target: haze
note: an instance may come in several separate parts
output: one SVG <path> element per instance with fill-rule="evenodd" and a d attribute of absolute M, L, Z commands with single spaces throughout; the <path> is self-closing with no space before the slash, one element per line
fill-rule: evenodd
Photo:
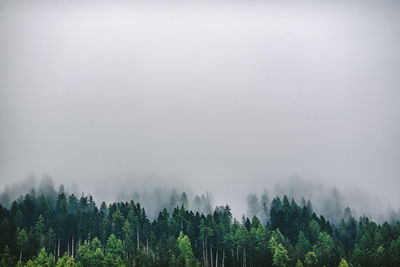
<path fill-rule="evenodd" d="M 400 3 L 395 1 L 307 1 L 303 2 L 219 1 L 88 1 L 40 2 L 1 1 L 0 10 L 0 186 L 22 180 L 32 173 L 38 176 L 49 175 L 58 183 L 76 184 L 84 191 L 105 194 L 128 188 L 148 188 L 155 186 L 186 188 L 196 193 L 211 191 L 218 203 L 244 207 L 248 192 L 260 193 L 288 180 L 295 175 L 312 183 L 336 187 L 342 190 L 358 190 L 395 208 L 400 208 L 400 89 L 400 16 Z"/>

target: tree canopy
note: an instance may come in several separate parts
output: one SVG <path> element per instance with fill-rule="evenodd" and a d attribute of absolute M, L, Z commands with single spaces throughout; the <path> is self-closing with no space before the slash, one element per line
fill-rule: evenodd
<path fill-rule="evenodd" d="M 304 201 L 299 206 L 294 199 L 274 197 L 270 203 L 265 197 L 260 207 L 248 211 L 253 217 L 243 217 L 241 222 L 232 217 L 229 205 L 218 207 L 206 214 L 189 210 L 183 203 L 188 203 L 186 194 L 174 195 L 166 205 L 181 203 L 171 210 L 166 208 L 160 211 L 154 220 L 150 220 L 141 204 L 133 201 L 127 202 L 102 203 L 98 207 L 92 197 L 83 195 L 79 198 L 60 187 L 57 194 L 28 194 L 11 204 L 10 208 L 0 207 L 0 266 L 144 266 L 310 266 L 400 266 L 400 221 L 395 221 L 378 224 L 365 217 L 354 219 L 348 209 L 340 223 L 334 224 L 313 212 L 310 201 Z M 255 205 L 258 200 L 253 196 L 247 200 Z"/>

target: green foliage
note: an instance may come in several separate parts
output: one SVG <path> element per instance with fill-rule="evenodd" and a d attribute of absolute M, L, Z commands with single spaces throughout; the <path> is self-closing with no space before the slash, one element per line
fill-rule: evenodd
<path fill-rule="evenodd" d="M 193 254 L 191 246 L 190 241 L 187 235 L 184 235 L 182 231 L 181 231 L 179 236 L 177 240 L 177 245 L 180 252 L 182 256 L 186 259 L 187 259 L 193 256 Z"/>
<path fill-rule="evenodd" d="M 14 263 L 13 255 L 12 255 L 11 251 L 7 245 L 6 245 L 3 252 L 0 256 L 0 267 L 5 267 L 12 266 Z"/>
<path fill-rule="evenodd" d="M 287 250 L 284 248 L 282 244 L 278 244 L 273 253 L 273 265 L 276 266 L 280 266 L 285 267 L 289 265 L 289 259 Z"/>
<path fill-rule="evenodd" d="M 349 266 L 346 260 L 342 258 L 338 266 L 339 267 L 349 267 Z"/>
<path fill-rule="evenodd" d="M 20 251 L 20 261 L 22 258 L 23 252 L 27 251 L 29 247 L 29 243 L 28 236 L 25 230 L 23 229 L 18 229 L 17 231 L 17 235 L 16 242 L 17 246 Z"/>
<path fill-rule="evenodd" d="M 303 266 L 302 262 L 298 259 L 296 263 L 295 267 L 303 267 Z"/>
<path fill-rule="evenodd" d="M 91 266 L 96 267 L 96 266 L 99 267 L 103 265 L 104 260 L 104 256 L 102 251 L 101 248 L 96 248 L 95 250 L 91 252 L 91 255 L 90 260 Z"/>
<path fill-rule="evenodd" d="M 191 266 L 197 266 L 197 263 L 193 253 L 192 250 L 190 241 L 187 235 L 184 235 L 182 231 L 181 231 L 178 238 L 177 239 L 177 245 L 179 252 L 179 257 L 183 258 L 184 266 L 188 267 Z M 172 261 L 178 264 L 179 260 L 173 258 Z"/>
<path fill-rule="evenodd" d="M 38 267 L 41 265 L 36 265 L 31 259 L 29 260 L 28 260 L 26 264 L 25 263 L 24 267 Z M 17 266 L 21 265 L 22 267 L 22 261 L 21 263 L 19 262 L 18 261 Z"/>
<path fill-rule="evenodd" d="M 286 249 L 283 245 L 282 243 L 285 241 L 284 238 L 278 229 L 276 232 L 275 231 L 269 241 L 269 247 L 271 251 L 273 262 L 273 266 L 288 266 L 289 264 L 289 258 L 288 253 Z"/>
<path fill-rule="evenodd" d="M 125 266 L 123 259 L 124 255 L 123 245 L 121 240 L 116 238 L 114 234 L 112 234 L 107 241 L 106 249 L 105 252 L 105 256 L 104 260 L 107 266 Z"/>
<path fill-rule="evenodd" d="M 221 206 L 212 211 L 210 206 L 202 209 L 207 210 L 207 214 L 202 214 L 185 209 L 189 204 L 186 194 L 178 195 L 175 191 L 166 208 L 161 211 L 155 219 L 150 221 L 145 210 L 139 203 L 131 202 L 102 203 L 98 210 L 91 196 L 83 196 L 79 199 L 65 191 L 61 186 L 58 194 L 49 189 L 49 195 L 37 197 L 29 194 L 12 203 L 10 210 L 0 206 L 0 267 L 9 266 L 86 266 L 200 266 L 200 261 L 203 266 L 349 266 L 400 266 L 400 222 L 393 221 L 379 225 L 363 216 L 358 220 L 352 217 L 348 207 L 343 214 L 345 215 L 338 225 L 332 224 L 324 218 L 313 213 L 311 203 L 304 200 L 300 206 L 292 199 L 286 197 L 273 199 L 270 204 L 263 200 L 262 207 L 253 206 L 263 219 L 264 226 L 258 217 L 249 218 L 243 217 L 241 223 L 232 218 L 229 206 Z M 198 198 L 197 204 L 201 205 L 202 199 Z M 21 257 L 21 261 L 15 262 Z"/>
<path fill-rule="evenodd" d="M 252 255 L 256 264 L 259 265 L 265 264 L 268 260 L 269 253 L 268 252 L 268 244 L 267 233 L 264 227 L 259 222 L 257 223 L 253 223 L 250 232 L 251 236 L 252 244 L 250 252 Z"/>
<path fill-rule="evenodd" d="M 313 249 L 317 257 L 319 264 L 329 266 L 336 266 L 339 260 L 338 256 L 333 239 L 325 232 L 321 232 L 319 235 L 317 242 Z"/>
<path fill-rule="evenodd" d="M 391 259 L 391 264 L 394 266 L 400 266 L 400 236 L 396 239 L 398 240 L 393 240 L 390 245 L 389 252 L 390 257 Z"/>
<path fill-rule="evenodd" d="M 39 247 L 44 248 L 47 242 L 46 233 L 46 227 L 43 216 L 41 215 L 40 215 L 34 227 L 34 230 L 36 238 L 39 242 Z"/>
<path fill-rule="evenodd" d="M 73 257 L 69 255 L 67 253 L 62 256 L 64 257 L 59 258 L 56 264 L 56 267 L 76 267 L 77 265 Z M 92 266 L 96 266 L 96 265 L 92 265 Z M 101 266 L 99 265 L 97 265 L 97 266 Z"/>
<path fill-rule="evenodd" d="M 43 247 L 37 257 L 34 262 L 35 264 L 35 266 L 46 266 L 50 267 L 51 266 L 51 262 L 49 258 L 49 256 L 44 247 Z"/>
<path fill-rule="evenodd" d="M 40 250 L 40 251 L 37 257 L 32 260 L 33 259 L 28 260 L 24 266 L 35 267 L 51 267 L 55 266 L 54 258 L 52 255 L 48 255 L 44 247 Z"/>
<path fill-rule="evenodd" d="M 312 244 L 315 244 L 319 236 L 321 229 L 320 224 L 319 226 L 318 222 L 314 219 L 310 221 L 308 225 L 309 237 Z"/>
<path fill-rule="evenodd" d="M 77 258 L 79 261 L 81 266 L 85 267 L 89 267 L 91 263 L 91 255 L 92 251 L 91 251 L 87 241 L 85 241 L 83 245 L 79 247 L 77 254 Z"/>
<path fill-rule="evenodd" d="M 296 251 L 297 254 L 300 259 L 304 260 L 304 256 L 305 256 L 307 252 L 311 251 L 312 247 L 308 239 L 307 239 L 302 231 L 299 232 L 298 241 L 295 247 Z"/>
<path fill-rule="evenodd" d="M 305 255 L 305 259 L 304 262 L 305 266 L 310 267 L 318 266 L 318 261 L 317 256 L 315 252 L 309 252 Z"/>

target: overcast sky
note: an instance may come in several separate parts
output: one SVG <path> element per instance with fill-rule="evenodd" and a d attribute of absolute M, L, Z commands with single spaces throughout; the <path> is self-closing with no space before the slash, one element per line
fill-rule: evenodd
<path fill-rule="evenodd" d="M 167 184 L 190 187 L 195 192 L 212 191 L 218 201 L 229 203 L 251 191 L 256 192 L 297 175 L 307 180 L 343 188 L 356 188 L 378 197 L 395 207 L 400 207 L 400 18 L 400 1 L 276 1 L 272 2 L 250 1 L 67 1 L 36 2 L 2 1 L 0 7 L 0 186 L 24 178 L 30 173 L 51 175 L 56 182 L 69 183 L 74 180 L 84 190 L 108 190 L 106 185 L 122 183 L 143 184 L 143 177 L 152 177 Z"/>

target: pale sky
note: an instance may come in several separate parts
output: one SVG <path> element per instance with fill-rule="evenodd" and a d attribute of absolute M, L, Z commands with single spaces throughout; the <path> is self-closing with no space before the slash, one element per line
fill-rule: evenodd
<path fill-rule="evenodd" d="M 272 187 L 275 183 L 297 175 L 307 180 L 344 189 L 353 188 L 378 197 L 393 207 L 400 207 L 400 68 L 400 2 L 396 1 L 203 1 L 1 1 L 0 10 L 0 186 L 23 179 L 32 172 L 38 176 L 48 174 L 58 183 L 75 183 L 86 191 L 107 191 L 109 185 L 131 183 L 140 187 L 149 176 L 172 186 L 184 186 L 196 192 L 211 191 L 220 203 L 245 202 L 245 194 Z"/>

